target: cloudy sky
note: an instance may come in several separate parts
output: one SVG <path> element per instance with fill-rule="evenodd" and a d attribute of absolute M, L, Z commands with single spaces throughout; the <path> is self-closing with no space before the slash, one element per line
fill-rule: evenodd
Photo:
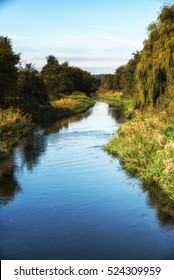
<path fill-rule="evenodd" d="M 137 50 L 141 50 L 143 42 L 147 35 L 146 27 L 157 18 L 157 14 L 164 2 L 160 0 L 0 0 L 0 35 L 7 36 L 12 39 L 13 50 L 17 53 L 21 53 L 21 61 L 34 63 L 36 68 L 40 70 L 46 62 L 46 56 L 51 54 L 57 57 L 60 62 L 69 61 L 70 65 L 77 66 L 94 74 L 107 73 L 113 73 L 117 67 L 127 62 L 130 58 L 132 53 Z"/>

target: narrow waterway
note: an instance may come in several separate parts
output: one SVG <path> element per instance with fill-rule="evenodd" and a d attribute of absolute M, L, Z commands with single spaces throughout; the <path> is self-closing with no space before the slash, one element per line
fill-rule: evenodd
<path fill-rule="evenodd" d="M 143 191 L 141 185 L 138 181 L 131 178 L 123 171 L 117 159 L 112 159 L 107 153 L 102 150 L 102 146 L 112 137 L 113 131 L 117 130 L 120 125 L 121 118 L 119 110 L 115 108 L 110 108 L 106 103 L 99 102 L 87 113 L 81 116 L 58 122 L 48 129 L 37 128 L 15 148 L 11 156 L 0 164 L 0 253 L 1 259 L 174 259 L 174 219 L 162 210 L 154 197 Z"/>

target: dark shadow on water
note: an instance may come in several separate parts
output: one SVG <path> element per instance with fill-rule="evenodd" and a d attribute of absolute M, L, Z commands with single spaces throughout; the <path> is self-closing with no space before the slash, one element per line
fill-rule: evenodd
<path fill-rule="evenodd" d="M 15 172 L 16 168 L 13 162 L 13 156 L 9 157 L 7 159 L 0 163 L 0 207 L 7 205 L 10 202 L 14 200 L 15 195 L 21 191 L 20 185 L 15 177 Z"/>
<path fill-rule="evenodd" d="M 124 122 L 123 109 L 121 106 L 117 107 L 112 107 L 114 106 L 109 105 L 108 115 L 110 115 L 113 119 L 117 119 L 115 120 L 120 123 L 120 124 Z"/>
<path fill-rule="evenodd" d="M 46 127 L 45 130 L 46 134 L 52 134 L 57 133 L 63 128 L 68 128 L 71 123 L 77 122 L 87 118 L 91 115 L 93 108 L 90 109 L 85 113 L 77 115 L 67 118 L 65 118 L 54 123 L 49 127 Z"/>
<path fill-rule="evenodd" d="M 69 124 L 76 121 L 80 121 L 82 119 L 86 118 L 90 115 L 92 111 L 91 110 L 86 113 L 82 115 L 78 115 L 70 118 L 68 118 L 55 122 L 52 126 L 45 128 L 38 127 L 34 129 L 30 135 L 22 140 L 18 146 L 16 147 L 8 158 L 0 162 L 0 207 L 7 205 L 10 202 L 12 202 L 17 194 L 22 191 L 18 181 L 17 180 L 15 175 L 18 171 L 23 169 L 25 166 L 31 173 L 39 163 L 41 158 L 46 151 L 47 147 L 47 135 L 50 134 L 59 132 L 63 127 L 68 127 Z M 15 158 L 16 152 L 20 157 L 20 166 L 16 165 Z"/>
<path fill-rule="evenodd" d="M 154 208 L 156 211 L 157 220 L 158 220 L 161 227 L 166 229 L 174 231 L 174 209 L 167 205 L 163 200 L 163 194 L 160 194 L 154 191 L 157 189 L 157 186 L 148 186 L 147 184 L 139 182 L 140 187 L 142 191 L 142 192 L 147 194 L 147 204 L 150 208 Z M 120 160 L 120 164 L 126 173 L 130 178 L 135 178 L 134 174 L 124 169 L 124 165 L 123 165 Z M 111 159 L 114 160 L 114 157 L 111 156 Z"/>
<path fill-rule="evenodd" d="M 22 141 L 21 142 L 17 149 L 18 153 L 20 153 L 21 163 L 21 167 L 22 167 L 26 166 L 29 171 L 33 171 L 34 168 L 38 165 L 42 155 L 46 152 L 47 144 L 45 132 L 45 130 L 38 127 L 36 128 L 35 128 L 31 134 Z"/>
<path fill-rule="evenodd" d="M 142 187 L 143 191 L 147 192 L 147 204 L 152 208 L 156 209 L 156 215 L 161 227 L 170 230 L 174 231 L 174 210 L 172 209 L 168 206 L 162 201 L 162 197 L 158 197 L 156 193 L 155 193 L 151 190 L 147 189 L 148 187 L 148 186 L 143 184 Z M 155 186 L 151 186 L 151 188 L 154 187 L 155 189 Z"/>

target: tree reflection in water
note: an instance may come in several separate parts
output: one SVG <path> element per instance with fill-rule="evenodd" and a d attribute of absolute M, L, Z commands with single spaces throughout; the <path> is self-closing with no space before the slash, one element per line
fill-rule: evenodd
<path fill-rule="evenodd" d="M 27 137 L 23 139 L 20 143 L 14 150 L 12 154 L 6 159 L 0 162 L 0 207 L 4 206 L 13 200 L 16 194 L 20 192 L 21 188 L 17 180 L 15 175 L 17 171 L 22 169 L 26 166 L 29 171 L 32 171 L 36 167 L 40 160 L 43 154 L 45 153 L 47 145 L 47 135 L 50 134 L 59 132 L 63 127 L 67 127 L 71 123 L 79 120 L 83 118 L 87 118 L 90 114 L 90 111 L 82 115 L 75 116 L 61 120 L 55 123 L 51 126 L 46 128 L 42 128 L 38 127 L 34 129 L 32 133 Z M 15 162 L 15 157 L 16 153 L 20 155 L 20 166 L 17 166 Z"/>
<path fill-rule="evenodd" d="M 109 107 L 108 114 L 113 118 L 117 120 L 117 122 L 122 123 L 123 123 L 124 119 L 123 112 L 123 107 L 119 106 L 118 107 L 114 107 L 111 105 L 109 105 Z"/>
<path fill-rule="evenodd" d="M 156 209 L 156 214 L 159 222 L 161 226 L 161 227 L 169 229 L 174 230 L 174 209 L 172 209 L 168 206 L 167 206 L 163 203 L 162 202 L 162 197 L 158 197 L 157 194 L 152 191 L 147 190 L 147 186 L 145 186 L 143 185 L 142 187 L 144 191 L 147 191 L 148 195 L 147 204 L 152 208 Z M 155 189 L 155 186 L 154 187 Z"/>
<path fill-rule="evenodd" d="M 15 177 L 15 167 L 13 159 L 13 155 L 12 155 L 2 162 L 0 162 L 0 207 L 5 205 L 13 200 L 16 194 L 21 191 L 21 190 L 20 186 Z"/>
<path fill-rule="evenodd" d="M 47 144 L 46 139 L 45 130 L 39 127 L 38 127 L 34 129 L 32 133 L 21 142 L 17 149 L 17 152 L 20 153 L 21 163 L 21 167 L 22 167 L 26 166 L 29 171 L 33 171 L 34 167 L 36 167 L 39 163 L 41 156 L 45 153 Z"/>

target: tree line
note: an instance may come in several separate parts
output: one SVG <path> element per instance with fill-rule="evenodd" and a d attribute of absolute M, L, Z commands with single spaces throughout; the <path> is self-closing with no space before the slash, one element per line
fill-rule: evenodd
<path fill-rule="evenodd" d="M 20 60 L 20 54 L 17 54 L 13 51 L 11 39 L 0 35 L 0 107 L 5 107 L 13 105 L 22 107 L 26 110 L 32 106 L 36 107 L 48 103 L 48 101 L 58 99 L 66 95 L 71 95 L 75 91 L 83 92 L 88 96 L 96 91 L 99 85 L 99 80 L 93 76 L 88 72 L 77 67 L 69 66 L 68 61 L 60 64 L 57 58 L 52 55 L 48 55 L 46 64 L 41 71 L 36 70 L 36 69 L 32 63 L 27 63 L 23 67 Z"/>
<path fill-rule="evenodd" d="M 128 63 L 117 68 L 114 74 L 109 74 L 104 77 L 101 84 L 101 90 L 120 90 L 127 96 L 133 98 L 135 107 L 140 109 L 149 108 L 166 109 L 174 98 L 173 91 L 174 93 L 174 5 L 164 5 L 161 9 L 156 21 L 150 24 L 147 29 L 148 33 L 148 37 L 144 42 L 143 49 L 134 53 Z"/>

